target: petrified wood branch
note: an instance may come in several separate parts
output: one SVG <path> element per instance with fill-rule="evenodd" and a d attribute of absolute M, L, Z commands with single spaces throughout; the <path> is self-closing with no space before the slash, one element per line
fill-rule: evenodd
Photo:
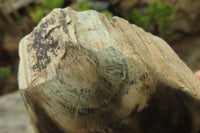
<path fill-rule="evenodd" d="M 34 128 L 36 133 L 161 133 L 199 133 L 200 125 L 200 83 L 189 69 L 179 58 L 168 45 L 165 41 L 118 17 L 114 17 L 110 19 L 95 11 L 76 12 L 70 8 L 64 9 L 55 9 L 41 21 L 39 25 L 28 35 L 21 40 L 19 52 L 20 56 L 19 75 L 19 86 L 28 114 L 30 121 Z"/>

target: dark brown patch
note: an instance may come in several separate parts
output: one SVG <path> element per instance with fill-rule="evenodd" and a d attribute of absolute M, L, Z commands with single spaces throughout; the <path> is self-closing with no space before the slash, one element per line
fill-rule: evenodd
<path fill-rule="evenodd" d="M 140 82 L 141 81 L 142 81 L 146 79 L 147 75 L 147 73 L 145 73 L 143 74 L 139 77 Z"/>
<path fill-rule="evenodd" d="M 134 80 L 131 81 L 130 84 L 131 85 L 135 84 L 136 82 L 135 78 Z"/>
<path fill-rule="evenodd" d="M 144 85 L 145 89 L 149 89 L 151 87 L 148 85 Z"/>
<path fill-rule="evenodd" d="M 148 107 L 139 112 L 136 111 L 138 107 L 136 105 L 136 107 L 128 117 L 124 120 L 118 123 L 111 125 L 112 130 L 116 133 L 124 133 L 122 132 L 129 133 L 191 133 L 192 127 L 192 118 L 190 114 L 191 113 L 189 109 L 194 108 L 192 109 L 200 108 L 200 107 L 199 103 L 189 95 L 182 91 L 178 89 L 175 89 L 165 85 L 161 84 L 156 88 L 156 93 L 154 94 L 149 102 L 149 103 Z"/>
<path fill-rule="evenodd" d="M 64 60 L 66 58 L 67 54 L 67 48 L 65 46 L 65 51 L 61 59 L 62 60 Z"/>
<path fill-rule="evenodd" d="M 39 118 L 39 120 L 36 124 L 36 126 L 39 132 L 42 133 L 67 133 L 63 131 L 62 131 L 60 127 L 55 123 L 47 113 L 47 112 L 40 107 L 39 104 L 35 103 L 33 109 L 34 107 L 35 113 L 36 113 L 38 118 Z"/>
<path fill-rule="evenodd" d="M 187 101 L 190 104 L 191 100 L 190 96 L 179 90 L 177 90 L 165 85 L 159 85 L 160 86 L 157 86 L 156 92 L 155 94 L 150 101 L 148 108 L 145 108 L 139 115 L 139 119 L 140 127 L 143 131 L 145 133 L 190 133 L 192 126 L 192 122 L 189 110 L 187 105 Z"/>
<path fill-rule="evenodd" d="M 133 110 L 132 111 L 132 112 L 129 117 L 134 117 L 136 115 L 139 105 L 138 103 Z"/>
<path fill-rule="evenodd" d="M 41 71 L 41 70 L 46 68 L 48 64 L 52 61 L 50 55 L 49 57 L 49 53 L 50 53 L 55 56 L 58 56 L 59 52 L 61 48 L 59 46 L 59 38 L 56 37 L 52 35 L 52 34 L 56 28 L 61 28 L 65 31 L 64 32 L 68 34 L 68 30 L 66 25 L 67 21 L 66 19 L 65 19 L 67 15 L 65 12 L 61 11 L 62 17 L 57 18 L 53 17 L 52 17 L 48 19 L 44 19 L 43 22 L 42 20 L 39 26 L 33 30 L 32 34 L 33 42 L 29 47 L 29 51 L 35 51 L 36 53 L 36 57 L 37 61 L 33 66 L 33 70 L 36 71 Z M 55 22 L 56 22 L 56 19 L 59 19 L 60 25 L 56 26 Z M 53 25 L 55 25 L 55 27 L 51 29 L 48 32 L 48 29 Z M 65 52 L 64 58 L 65 57 L 67 53 Z"/>
<path fill-rule="evenodd" d="M 33 109 L 36 116 L 35 116 L 38 121 L 35 122 L 37 123 L 33 123 L 36 128 L 38 129 L 39 133 L 67 133 L 67 132 L 62 130 L 58 124 L 52 119 L 46 111 L 41 102 L 45 102 L 43 101 L 49 102 L 48 97 L 45 97 L 45 94 L 41 93 L 43 92 L 38 90 L 41 89 L 46 89 L 42 87 L 44 87 L 44 84 L 42 84 L 30 89 L 26 94 L 27 95 L 26 97 L 29 102 L 30 107 Z M 29 117 L 33 117 L 33 115 L 32 115 Z M 32 118 L 30 119 L 34 119 L 36 118 Z M 46 98 L 48 99 L 43 99 Z"/>

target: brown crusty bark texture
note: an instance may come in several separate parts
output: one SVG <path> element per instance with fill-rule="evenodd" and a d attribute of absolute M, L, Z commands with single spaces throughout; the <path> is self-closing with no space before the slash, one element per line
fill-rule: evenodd
<path fill-rule="evenodd" d="M 109 19 L 102 14 L 92 10 L 80 12 L 77 12 L 69 8 L 63 9 L 55 9 L 51 13 L 41 20 L 40 24 L 28 35 L 21 40 L 19 52 L 20 60 L 18 80 L 22 98 L 25 104 L 30 121 L 36 133 L 136 133 L 200 133 L 200 83 L 195 77 L 188 67 L 184 64 L 164 40 L 151 34 L 132 24 L 129 24 L 126 20 L 116 17 Z"/>

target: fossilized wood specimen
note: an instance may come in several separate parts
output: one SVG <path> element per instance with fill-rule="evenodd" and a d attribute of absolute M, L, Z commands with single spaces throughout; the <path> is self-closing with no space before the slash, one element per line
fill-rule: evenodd
<path fill-rule="evenodd" d="M 55 9 L 41 21 L 39 25 L 28 35 L 21 40 L 19 52 L 20 56 L 19 77 L 19 87 L 31 122 L 34 128 L 36 133 L 131 133 L 135 132 L 140 133 L 155 133 L 159 132 L 166 133 L 198 133 L 200 126 L 200 83 L 186 65 L 180 60 L 167 43 L 158 37 L 154 36 L 118 17 L 107 19 L 103 14 L 93 11 L 76 12 L 70 8 L 64 9 Z"/>

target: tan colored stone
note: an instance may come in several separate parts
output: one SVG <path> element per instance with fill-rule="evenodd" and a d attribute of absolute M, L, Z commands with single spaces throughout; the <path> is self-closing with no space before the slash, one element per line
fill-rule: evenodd
<path fill-rule="evenodd" d="M 106 133 L 131 133 L 135 132 L 140 133 L 153 133 L 157 132 L 170 133 L 198 133 L 200 128 L 200 96 L 200 83 L 189 68 L 185 65 L 169 46 L 165 41 L 118 17 L 114 17 L 109 19 L 104 15 L 92 10 L 80 12 L 75 11 L 69 8 L 63 9 L 55 9 L 51 13 L 41 20 L 40 24 L 28 35 L 21 40 L 19 52 L 20 56 L 19 74 L 18 77 L 20 90 L 30 119 L 36 133 L 89 133 L 93 132 Z"/>

